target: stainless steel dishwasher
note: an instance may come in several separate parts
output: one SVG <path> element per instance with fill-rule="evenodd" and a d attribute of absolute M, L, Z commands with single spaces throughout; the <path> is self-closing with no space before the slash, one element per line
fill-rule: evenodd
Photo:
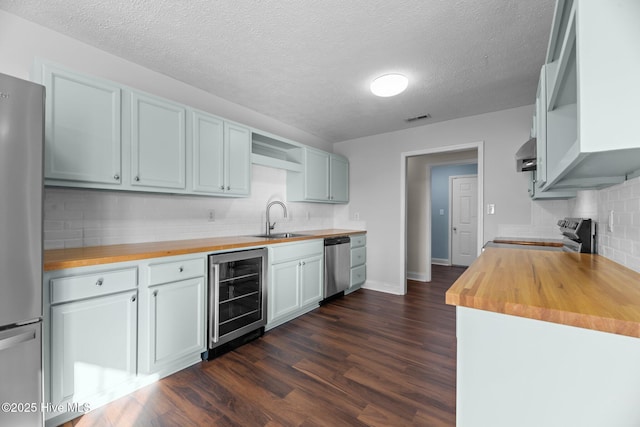
<path fill-rule="evenodd" d="M 324 268 L 324 281 L 323 302 L 333 298 L 343 295 L 345 290 L 349 287 L 350 279 L 350 236 L 340 236 L 338 237 L 326 238 L 324 241 L 324 259 L 325 263 Z"/>

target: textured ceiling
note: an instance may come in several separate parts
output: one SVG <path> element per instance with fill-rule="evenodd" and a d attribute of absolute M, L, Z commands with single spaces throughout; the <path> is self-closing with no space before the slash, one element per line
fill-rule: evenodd
<path fill-rule="evenodd" d="M 553 0 L 139 0 L 0 0 L 0 8 L 106 51 L 182 81 L 333 142 L 524 105 L 533 104 L 540 68 L 544 60 L 553 12 Z M 367 89 L 373 77 L 390 72 L 402 72 L 410 78 L 409 88 L 401 95 L 391 98 L 376 98 Z M 404 119 L 429 113 L 430 119 L 407 123 Z"/>

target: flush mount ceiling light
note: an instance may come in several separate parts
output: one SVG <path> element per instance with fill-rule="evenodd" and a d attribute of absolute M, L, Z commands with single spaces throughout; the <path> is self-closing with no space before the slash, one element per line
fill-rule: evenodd
<path fill-rule="evenodd" d="M 394 96 L 404 91 L 408 85 L 408 81 L 407 77 L 401 74 L 387 74 L 374 79 L 370 86 L 370 89 L 373 94 L 382 97 L 387 97 Z"/>

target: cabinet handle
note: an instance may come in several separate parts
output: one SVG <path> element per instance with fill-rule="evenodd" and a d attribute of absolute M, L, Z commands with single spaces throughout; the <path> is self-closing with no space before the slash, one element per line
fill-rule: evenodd
<path fill-rule="evenodd" d="M 102 286 L 104 281 L 103 278 L 99 278 L 96 283 L 96 286 Z"/>
<path fill-rule="evenodd" d="M 227 186 L 226 189 L 229 190 L 230 190 L 230 186 Z"/>
<path fill-rule="evenodd" d="M 140 181 L 140 180 L 139 176 L 135 176 L 134 180 L 136 181 Z"/>
<path fill-rule="evenodd" d="M 179 267 L 179 271 L 181 274 L 184 270 L 184 267 L 182 266 Z"/>
<path fill-rule="evenodd" d="M 117 181 L 121 179 L 120 178 L 119 174 L 116 173 L 113 178 Z"/>
<path fill-rule="evenodd" d="M 131 298 L 131 302 L 135 302 L 136 301 L 136 297 L 134 294 Z"/>
<path fill-rule="evenodd" d="M 152 295 L 155 297 L 157 297 L 158 293 L 158 290 L 154 290 Z"/>
<path fill-rule="evenodd" d="M 306 262 L 303 261 L 302 264 L 303 266 L 306 265 Z"/>
<path fill-rule="evenodd" d="M 224 185 L 220 186 L 220 189 L 223 190 L 224 190 Z"/>

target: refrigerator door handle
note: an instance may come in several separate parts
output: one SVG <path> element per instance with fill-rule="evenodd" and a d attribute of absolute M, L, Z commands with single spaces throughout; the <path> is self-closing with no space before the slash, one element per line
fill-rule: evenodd
<path fill-rule="evenodd" d="M 36 338 L 36 333 L 34 329 L 32 331 L 20 333 L 6 338 L 0 338 L 0 351 L 8 349 L 14 347 L 19 344 L 25 342 L 32 340 Z"/>

